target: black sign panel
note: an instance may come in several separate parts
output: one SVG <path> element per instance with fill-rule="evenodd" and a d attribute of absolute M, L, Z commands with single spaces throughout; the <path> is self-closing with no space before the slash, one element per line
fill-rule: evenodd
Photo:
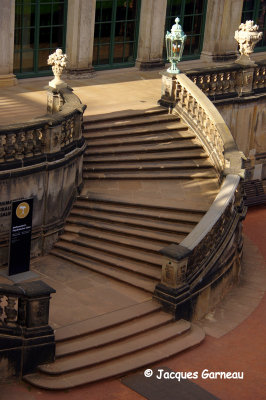
<path fill-rule="evenodd" d="M 30 259 L 31 236 L 32 226 L 32 220 L 33 198 L 17 201 L 12 201 L 12 219 L 10 236 L 9 257 L 9 275 L 12 275 L 24 272 L 29 271 Z"/>

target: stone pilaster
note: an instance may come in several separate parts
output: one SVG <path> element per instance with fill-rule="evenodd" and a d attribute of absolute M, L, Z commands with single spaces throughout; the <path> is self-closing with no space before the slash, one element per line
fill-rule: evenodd
<path fill-rule="evenodd" d="M 9 86 L 14 86 L 17 82 L 15 75 L 13 73 L 14 44 L 14 34 L 15 12 L 15 0 L 1 0 L 0 25 L 0 33 L 1 37 L 0 46 L 0 87 Z"/>
<path fill-rule="evenodd" d="M 243 0 L 208 0 L 203 47 L 201 55 L 201 60 L 209 62 L 218 62 L 232 60 L 236 59 L 238 54 L 237 49 L 238 45 L 234 37 L 235 32 L 239 27 L 241 20 L 241 13 L 243 5 Z"/>
<path fill-rule="evenodd" d="M 90 77 L 93 71 L 92 64 L 93 54 L 94 32 L 95 16 L 96 0 L 77 0 L 68 2 L 67 30 L 66 49 L 66 53 L 69 59 L 68 70 L 67 72 L 69 77 L 81 78 Z"/>
<path fill-rule="evenodd" d="M 142 69 L 149 69 L 155 67 L 162 67 L 164 64 L 162 57 L 163 47 L 163 42 L 165 34 L 165 22 L 166 14 L 167 0 L 146 0 L 142 1 L 141 8 L 140 22 L 138 46 L 138 53 L 136 62 L 136 66 Z"/>

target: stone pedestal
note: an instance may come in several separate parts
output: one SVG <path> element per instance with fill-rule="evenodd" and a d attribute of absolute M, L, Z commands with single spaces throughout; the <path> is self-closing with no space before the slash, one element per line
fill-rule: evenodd
<path fill-rule="evenodd" d="M 235 31 L 237 30 L 241 21 L 241 12 L 243 4 L 243 0 L 237 0 L 233 1 L 229 0 L 208 0 L 204 37 L 204 42 L 201 57 L 202 60 L 208 62 L 220 62 L 224 61 L 235 60 L 237 56 L 237 44 L 234 38 Z"/>
<path fill-rule="evenodd" d="M 96 0 L 77 0 L 68 2 L 67 32 L 66 45 L 66 51 L 69 61 L 67 72 L 68 78 L 75 78 L 73 79 L 91 77 L 94 70 L 92 67 L 93 53 L 94 34 L 95 14 Z"/>
<path fill-rule="evenodd" d="M 140 25 L 139 30 L 138 51 L 136 63 L 136 66 L 142 70 L 156 68 L 161 68 L 164 66 L 164 62 L 162 58 L 164 35 L 165 37 L 165 22 L 166 14 L 167 0 L 144 0 L 141 5 Z"/>
<path fill-rule="evenodd" d="M 171 74 L 166 71 L 163 72 L 159 74 L 162 76 L 162 81 L 161 98 L 158 102 L 161 106 L 169 108 L 173 108 L 175 106 L 176 102 L 176 95 L 177 79 L 177 75 L 175 74 Z"/>
<path fill-rule="evenodd" d="M 190 301 L 190 287 L 186 281 L 186 277 L 188 257 L 190 253 L 190 250 L 180 245 L 172 244 L 159 251 L 164 255 L 164 261 L 162 267 L 162 273 L 161 282 L 155 287 L 154 297 L 163 305 L 166 310 L 174 314 L 176 319 L 184 318 L 189 320 L 191 316 L 191 308 L 188 304 Z"/>
<path fill-rule="evenodd" d="M 56 113 L 60 111 L 63 104 L 63 100 L 61 95 L 60 94 L 59 90 L 49 87 L 48 91 L 47 92 L 47 112 L 50 114 Z"/>
<path fill-rule="evenodd" d="M 245 68 L 241 69 L 237 75 L 237 84 L 236 89 L 238 93 L 238 96 L 244 96 L 251 95 L 253 92 L 253 84 L 254 68 Z"/>
<path fill-rule="evenodd" d="M 56 291 L 42 281 L 34 281 L 13 285 L 0 285 L 0 294 L 6 296 L 8 305 L 3 310 L 7 316 L 4 320 L 0 327 L 1 342 L 0 347 L 0 382 L 27 374 L 34 372 L 38 365 L 54 361 L 55 357 L 55 339 L 53 329 L 48 325 L 49 321 L 49 309 L 50 295 Z M 15 306 L 17 301 L 17 311 Z"/>
<path fill-rule="evenodd" d="M 14 33 L 15 11 L 15 0 L 1 0 L 0 25 L 1 32 L 0 51 L 0 87 L 13 86 L 17 84 L 16 76 L 13 73 L 14 42 Z"/>

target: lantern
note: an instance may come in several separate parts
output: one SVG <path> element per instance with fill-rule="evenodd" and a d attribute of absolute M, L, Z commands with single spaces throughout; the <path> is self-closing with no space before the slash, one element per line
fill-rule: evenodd
<path fill-rule="evenodd" d="M 172 25 L 171 32 L 167 32 L 165 37 L 166 41 L 167 59 L 171 62 L 171 67 L 167 69 L 167 72 L 174 74 L 176 74 L 180 73 L 180 71 L 177 67 L 177 63 L 181 60 L 183 52 L 184 47 L 184 43 L 187 37 L 184 33 L 181 26 L 177 23 L 181 20 L 177 17 L 175 20 L 176 24 Z"/>

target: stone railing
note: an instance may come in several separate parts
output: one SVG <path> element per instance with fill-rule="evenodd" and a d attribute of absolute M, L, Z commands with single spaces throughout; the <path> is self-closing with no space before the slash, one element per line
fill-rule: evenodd
<path fill-rule="evenodd" d="M 185 74 L 179 74 L 177 77 L 175 95 L 176 105 L 172 112 L 179 114 L 197 135 L 206 151 L 209 155 L 216 169 L 220 174 L 237 173 L 243 176 L 241 154 L 237 149 L 235 142 L 228 128 L 220 114 L 212 103 L 192 81 Z"/>
<path fill-rule="evenodd" d="M 201 71 L 191 71 L 186 74 L 212 101 L 228 98 L 246 96 L 256 93 L 265 92 L 266 90 L 266 65 L 259 65 L 252 67 L 244 67 L 237 64 L 234 64 L 229 66 L 219 67 L 207 70 L 203 68 Z"/>
<path fill-rule="evenodd" d="M 0 127 L 0 161 L 1 170 L 5 169 L 5 165 L 1 165 L 11 163 L 6 168 L 17 168 L 29 165 L 29 160 L 33 158 L 36 163 L 43 162 L 49 159 L 49 155 L 62 152 L 63 155 L 67 151 L 71 151 L 82 140 L 82 132 L 81 128 L 82 124 L 83 113 L 86 106 L 82 105 L 79 100 L 70 89 L 66 88 L 59 92 L 64 103 L 60 112 L 49 115 L 43 118 L 38 118 L 28 123 L 9 125 L 3 128 Z"/>
<path fill-rule="evenodd" d="M 160 251 L 164 256 L 161 282 L 156 286 L 154 297 L 162 303 L 164 307 L 174 313 L 176 318 L 200 318 L 214 306 L 233 280 L 237 279 L 242 246 L 241 221 L 244 217 L 246 210 L 243 205 L 240 180 L 245 176 L 242 167 L 242 153 L 238 151 L 231 133 L 214 105 L 190 79 L 183 74 L 179 74 L 174 79 L 170 76 L 171 88 L 168 92 L 176 104 L 172 113 L 179 115 L 190 127 L 202 144 L 216 168 L 222 182 L 220 190 L 212 205 L 202 219 L 187 237 L 179 244 L 171 244 Z M 163 90 L 163 96 L 167 93 Z"/>
<path fill-rule="evenodd" d="M 42 281 L 34 281 L 14 285 L 0 284 L 0 382 L 11 378 L 18 377 L 34 371 L 37 365 L 44 363 L 53 361 L 55 356 L 55 342 L 53 329 L 48 325 L 49 319 L 49 306 L 51 294 L 56 291 Z"/>

